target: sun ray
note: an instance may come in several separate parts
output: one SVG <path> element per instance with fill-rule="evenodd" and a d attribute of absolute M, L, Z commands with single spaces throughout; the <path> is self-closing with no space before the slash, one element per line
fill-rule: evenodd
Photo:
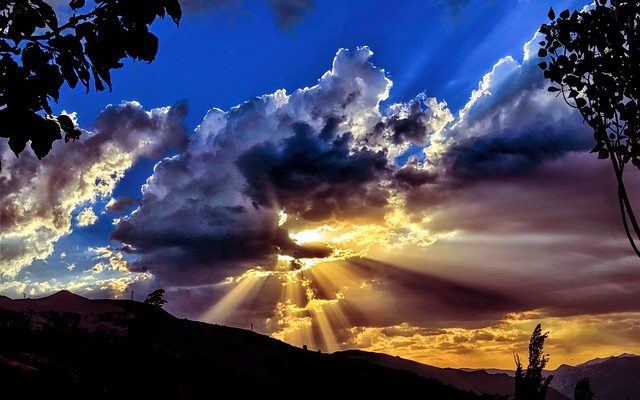
<path fill-rule="evenodd" d="M 229 277 L 219 285 L 229 286 L 228 292 L 203 315 L 202 319 L 210 322 L 227 323 L 234 320 L 234 316 L 249 309 L 253 301 L 259 301 L 268 308 L 273 307 L 271 316 L 263 318 L 265 331 L 270 332 L 271 336 L 294 345 L 310 347 L 332 352 L 340 349 L 345 332 L 351 325 L 347 311 L 344 293 L 351 287 L 360 287 L 366 277 L 347 260 L 363 255 L 368 246 L 362 235 L 377 232 L 375 226 L 339 223 L 334 225 L 322 225 L 289 234 L 293 241 L 301 245 L 320 241 L 334 250 L 330 256 L 322 258 L 297 258 L 284 254 L 278 254 L 273 269 L 254 268 L 236 277 Z M 284 211 L 280 211 L 278 224 L 288 226 L 293 220 Z M 273 284 L 277 280 L 279 288 L 273 297 Z"/>
<path fill-rule="evenodd" d="M 205 321 L 218 323 L 227 322 L 227 319 L 241 304 L 254 298 L 259 294 L 267 279 L 271 276 L 271 272 L 258 269 L 251 269 L 237 279 L 237 285 L 232 289 L 220 300 L 202 315 L 201 319 Z M 223 284 L 229 284 L 226 280 Z"/>

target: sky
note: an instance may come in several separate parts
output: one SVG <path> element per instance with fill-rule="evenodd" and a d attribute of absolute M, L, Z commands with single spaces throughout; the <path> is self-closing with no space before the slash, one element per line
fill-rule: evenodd
<path fill-rule="evenodd" d="M 437 366 L 513 368 L 513 352 L 525 354 L 531 331 L 538 322 L 549 332 L 550 367 L 626 352 L 640 354 L 640 268 L 622 230 L 611 166 L 589 153 L 594 139 L 580 117 L 545 89 L 534 36 L 549 9 L 582 9 L 586 1 L 510 1 L 438 0 L 427 1 L 188 0 L 179 27 L 168 21 L 157 21 L 151 30 L 160 37 L 159 53 L 153 63 L 130 62 L 112 75 L 113 91 L 89 94 L 66 88 L 53 111 L 70 113 L 84 131 L 80 141 L 56 144 L 41 162 L 28 149 L 18 158 L 0 141 L 0 294 L 16 298 L 43 296 L 64 288 L 92 298 L 144 298 L 152 289 L 165 288 L 168 310 L 176 316 L 252 329 L 292 344 L 327 351 L 354 348 L 397 355 Z M 640 198 L 640 173 L 627 170 L 632 200 Z"/>

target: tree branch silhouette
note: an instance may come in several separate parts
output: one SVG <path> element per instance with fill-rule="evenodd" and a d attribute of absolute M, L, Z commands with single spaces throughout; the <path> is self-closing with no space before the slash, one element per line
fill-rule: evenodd
<path fill-rule="evenodd" d="M 548 15 L 551 23 L 541 25 L 539 32 L 545 35 L 545 40 L 538 43 L 542 46 L 537 56 L 548 59 L 537 65 L 544 71 L 545 78 L 558 85 L 549 87 L 548 92 L 561 94 L 568 105 L 578 110 L 586 123 L 593 129 L 596 145 L 591 152 L 598 153 L 598 158 L 611 160 L 616 180 L 619 205 L 626 235 L 636 255 L 640 258 L 640 251 L 635 241 L 640 239 L 640 226 L 635 215 L 624 180 L 624 169 L 628 163 L 640 169 L 640 74 L 638 66 L 640 62 L 640 6 L 636 0 L 598 0 L 592 8 L 581 12 L 564 10 L 557 17 L 551 8 Z"/>
<path fill-rule="evenodd" d="M 11 150 L 18 156 L 30 140 L 32 149 L 38 158 L 44 157 L 50 150 L 54 141 L 61 139 L 63 132 L 65 142 L 79 138 L 81 132 L 67 115 L 54 116 L 51 107 L 51 102 L 58 102 L 62 85 L 66 83 L 73 89 L 80 83 L 89 93 L 92 83 L 96 91 L 112 90 L 111 71 L 123 67 L 122 61 L 128 58 L 150 62 L 154 60 L 158 49 L 158 38 L 149 31 L 149 26 L 158 18 L 170 17 L 177 25 L 182 15 L 179 0 L 93 0 L 89 6 L 85 0 L 70 0 L 69 5 L 72 15 L 61 24 L 53 7 L 43 0 L 2 0 L 0 6 L 0 136 L 8 139 Z"/>

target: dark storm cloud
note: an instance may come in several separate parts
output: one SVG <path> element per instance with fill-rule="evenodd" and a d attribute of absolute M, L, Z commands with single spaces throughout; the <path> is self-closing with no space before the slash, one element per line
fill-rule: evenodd
<path fill-rule="evenodd" d="M 348 133 L 335 135 L 325 128 L 320 135 L 312 130 L 307 124 L 298 123 L 293 125 L 294 135 L 285 139 L 277 146 L 270 142 L 257 145 L 241 155 L 236 162 L 247 183 L 247 194 L 259 205 L 271 207 L 282 207 L 309 220 L 324 220 L 333 216 L 340 217 L 360 212 L 371 213 L 371 209 L 386 206 L 386 194 L 368 185 L 381 179 L 387 170 L 387 158 L 383 151 L 374 152 L 366 148 L 351 149 L 352 136 Z"/>
<path fill-rule="evenodd" d="M 449 148 L 444 156 L 444 162 L 448 169 L 448 173 L 456 179 L 473 180 L 481 179 L 502 178 L 525 173 L 548 161 L 556 159 L 572 151 L 587 151 L 592 145 L 592 138 L 585 134 L 574 134 L 566 131 L 566 127 L 545 123 L 543 118 L 539 124 L 533 123 L 529 126 L 504 129 L 499 132 L 493 132 L 489 135 L 469 138 L 454 144 Z"/>
<path fill-rule="evenodd" d="M 413 255 L 394 254 L 394 261 L 414 270 L 426 265 L 433 270 L 473 286 L 496 288 L 517 300 L 512 310 L 543 310 L 547 315 L 564 316 L 637 311 L 636 297 L 640 295 L 640 271 L 637 260 L 625 239 L 617 204 L 616 183 L 609 164 L 585 152 L 567 154 L 561 158 L 543 163 L 529 173 L 496 180 L 468 182 L 435 206 L 431 205 L 430 229 L 443 232 L 458 231 L 457 238 L 435 242 L 429 249 Z M 634 199 L 640 198 L 640 173 L 630 172 L 627 178 Z"/>
<path fill-rule="evenodd" d="M 535 58 L 529 58 L 520 63 L 508 56 L 499 61 L 483 79 L 467 104 L 461 111 L 458 119 L 445 130 L 442 136 L 434 139 L 437 146 L 426 148 L 427 159 L 448 183 L 440 188 L 445 191 L 454 189 L 457 185 L 485 180 L 502 179 L 528 174 L 540 166 L 574 152 L 588 151 L 592 145 L 592 135 L 577 113 L 573 112 L 561 99 L 549 95 L 545 89 L 544 77 L 539 73 Z"/>
<path fill-rule="evenodd" d="M 483 78 L 454 122 L 449 124 L 439 135 L 429 137 L 430 142 L 425 149 L 426 161 L 431 167 L 427 169 L 432 179 L 419 170 L 421 186 L 407 187 L 407 206 L 413 213 L 428 209 L 436 210 L 443 205 L 455 205 L 457 197 L 463 195 L 470 185 L 483 184 L 489 181 L 518 179 L 529 175 L 542 166 L 576 152 L 586 152 L 592 145 L 592 135 L 578 113 L 573 112 L 561 99 L 551 96 L 547 93 L 543 75 L 539 74 L 535 58 L 531 54 L 520 64 L 509 56 L 499 60 Z M 536 52 L 526 46 L 528 53 Z M 399 170 L 397 178 L 403 178 Z"/>
<path fill-rule="evenodd" d="M 392 115 L 375 125 L 373 135 L 380 136 L 384 135 L 385 131 L 389 132 L 388 140 L 395 144 L 400 144 L 406 142 L 424 145 L 429 131 L 428 122 L 430 118 L 423 110 L 419 101 L 413 101 L 410 106 L 408 116 Z"/>
<path fill-rule="evenodd" d="M 429 183 L 435 183 L 437 180 L 437 175 L 433 172 L 427 171 L 409 163 L 408 164 L 396 170 L 393 175 L 393 180 L 396 185 L 404 189 L 409 189 L 416 188 Z"/>
<path fill-rule="evenodd" d="M 171 280 L 175 284 L 191 282 L 202 282 L 209 283 L 220 279 L 231 272 L 239 265 L 270 263 L 277 253 L 301 258 L 308 257 L 325 257 L 331 253 L 324 245 L 314 245 L 300 246 L 290 239 L 286 230 L 277 227 L 271 215 L 242 207 L 213 207 L 192 202 L 189 207 L 181 208 L 166 216 L 162 226 L 135 225 L 128 220 L 122 220 L 112 234 L 111 239 L 126 243 L 131 252 L 142 256 L 140 260 L 131 265 L 132 270 L 142 272 L 152 270 L 158 277 Z M 144 201 L 139 212 L 145 212 L 148 206 Z"/>

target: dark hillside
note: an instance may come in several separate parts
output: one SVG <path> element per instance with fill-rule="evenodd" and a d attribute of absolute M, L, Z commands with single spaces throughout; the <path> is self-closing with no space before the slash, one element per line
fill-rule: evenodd
<path fill-rule="evenodd" d="M 109 300 L 89 300 L 64 291 L 47 298 L 32 300 L 0 299 L 0 373 L 4 393 L 19 393 L 21 398 L 57 398 L 61 396 L 79 398 L 213 398 L 223 391 L 240 396 L 274 394 L 283 398 L 354 395 L 389 396 L 396 397 L 419 393 L 423 399 L 476 399 L 476 395 L 406 371 L 400 371 L 359 360 L 306 351 L 250 331 L 178 319 L 158 308 L 137 302 Z"/>

